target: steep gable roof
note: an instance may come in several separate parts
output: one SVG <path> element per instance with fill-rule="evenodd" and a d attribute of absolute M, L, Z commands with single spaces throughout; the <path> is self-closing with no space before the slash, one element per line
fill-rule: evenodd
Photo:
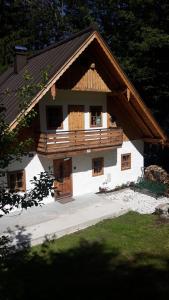
<path fill-rule="evenodd" d="M 34 105 L 41 99 L 52 86 L 68 69 L 85 50 L 92 42 L 95 43 L 101 52 L 101 57 L 103 57 L 111 74 L 111 70 L 113 71 L 120 81 L 122 81 L 126 89 L 126 94 L 123 93 L 123 104 L 131 115 L 135 116 L 143 127 L 147 128 L 146 135 L 144 133 L 144 137 L 158 140 L 165 142 L 167 138 L 165 134 L 154 118 L 125 74 L 98 32 L 91 27 L 67 39 L 49 47 L 41 51 L 28 59 L 28 64 L 17 74 L 12 71 L 6 71 L 7 77 L 4 73 L 2 79 L 0 76 L 0 91 L 2 92 L 7 89 L 12 90 L 12 92 L 8 95 L 3 95 L 3 101 L 7 111 L 7 121 L 13 129 L 17 124 L 17 118 L 20 114 L 16 91 L 23 86 L 23 76 L 26 69 L 33 76 L 35 84 L 39 82 L 41 78 L 41 71 L 50 65 L 49 74 L 49 80 L 45 87 L 33 98 L 27 110 L 28 113 Z"/>
<path fill-rule="evenodd" d="M 13 123 L 13 122 L 19 113 L 19 105 L 17 97 L 17 91 L 23 86 L 24 82 L 23 78 L 26 70 L 33 76 L 34 83 L 38 84 L 41 80 L 41 72 L 49 67 L 48 75 L 51 79 L 59 70 L 60 72 L 62 68 L 68 61 L 76 52 L 91 35 L 93 30 L 92 28 L 88 28 L 88 29 L 77 34 L 70 38 L 53 45 L 47 48 L 28 58 L 28 63 L 18 74 L 14 72 L 14 68 L 9 68 L 5 73 L 0 76 L 0 88 L 1 100 L 6 108 L 6 119 L 9 124 Z M 7 90 L 9 90 L 9 93 L 1 94 Z"/>

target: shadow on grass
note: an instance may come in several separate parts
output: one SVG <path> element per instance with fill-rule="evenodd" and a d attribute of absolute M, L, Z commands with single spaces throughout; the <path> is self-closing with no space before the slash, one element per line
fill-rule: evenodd
<path fill-rule="evenodd" d="M 104 243 L 96 242 L 90 243 L 83 240 L 78 247 L 69 250 L 56 252 L 50 250 L 48 242 L 44 243 L 40 253 L 34 252 L 33 254 L 27 246 L 21 251 L 14 253 L 13 251 L 6 255 L 1 256 L 0 275 L 0 300 L 23 299 L 81 299 L 120 299 L 123 297 L 133 299 L 141 299 L 153 297 L 166 300 L 169 296 L 169 258 L 153 256 L 149 256 L 144 253 L 137 254 L 131 259 L 124 259 L 117 249 L 109 251 L 105 248 Z M 165 266 L 161 269 L 153 266 L 152 261 L 159 261 Z M 150 262 L 145 264 L 145 261 Z"/>

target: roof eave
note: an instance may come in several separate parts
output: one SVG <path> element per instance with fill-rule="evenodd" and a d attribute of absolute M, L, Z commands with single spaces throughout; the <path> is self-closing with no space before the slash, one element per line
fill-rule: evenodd
<path fill-rule="evenodd" d="M 148 108 L 144 103 L 143 99 L 141 97 L 138 92 L 130 81 L 126 74 L 125 73 L 120 66 L 120 65 L 117 60 L 112 54 L 110 49 L 109 48 L 105 43 L 103 39 L 99 33 L 97 31 L 96 34 L 96 38 L 98 42 L 102 48 L 106 49 L 106 53 L 108 57 L 113 64 L 116 69 L 116 70 L 125 83 L 126 85 L 134 96 L 136 100 L 141 107 L 149 121 L 153 124 L 161 138 L 164 142 L 168 139 L 167 136 L 162 129 L 158 123 L 155 119 L 151 112 Z"/>
<path fill-rule="evenodd" d="M 40 100 L 50 89 L 62 75 L 73 63 L 88 46 L 95 38 L 96 36 L 96 31 L 93 31 L 91 34 L 82 44 L 75 52 L 65 63 L 57 72 L 48 82 L 42 90 L 34 97 L 30 103 L 29 107 L 25 110 L 27 111 L 21 111 L 18 115 L 9 125 L 9 129 L 12 130 L 16 127 L 20 119 L 24 115 L 29 113 L 30 111 Z"/>

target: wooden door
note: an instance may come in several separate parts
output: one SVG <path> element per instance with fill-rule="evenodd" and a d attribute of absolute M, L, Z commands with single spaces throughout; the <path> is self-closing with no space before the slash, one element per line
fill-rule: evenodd
<path fill-rule="evenodd" d="M 69 130 L 80 130 L 84 129 L 84 105 L 70 105 L 68 106 L 69 118 Z"/>
<path fill-rule="evenodd" d="M 70 158 L 66 158 L 68 159 L 58 159 L 53 161 L 54 173 L 55 180 L 54 181 L 55 194 L 56 198 L 58 198 L 72 196 L 72 159 Z"/>

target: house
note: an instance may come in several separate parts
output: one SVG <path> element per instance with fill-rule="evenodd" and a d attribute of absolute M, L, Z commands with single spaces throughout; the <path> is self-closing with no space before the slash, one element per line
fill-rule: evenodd
<path fill-rule="evenodd" d="M 14 162 L 7 168 L 9 188 L 19 191 L 29 190 L 31 186 L 30 180 L 36 175 L 45 170 L 52 170 L 55 176 L 54 185 L 56 189 L 55 198 L 80 195 L 86 193 L 95 193 L 105 184 L 112 188 L 125 183 L 136 181 L 142 176 L 144 164 L 144 143 L 165 143 L 166 137 L 164 133 L 121 68 L 108 47 L 98 32 L 90 27 L 68 39 L 64 40 L 45 49 L 30 57 L 24 53 L 22 48 L 16 53 L 15 64 L 0 77 L 0 88 L 2 93 L 7 89 L 15 91 L 22 86 L 25 70 L 34 78 L 35 83 L 39 83 L 41 71 L 49 66 L 48 83 L 32 99 L 26 111 L 27 114 L 33 107 L 38 112 L 38 116 L 29 129 L 21 135 L 32 136 L 35 141 L 35 146 L 29 154 L 22 157 L 21 161 Z M 19 108 L 17 93 L 3 94 L 3 99 L 6 110 L 6 119 L 12 131 L 18 125 L 18 117 L 22 114 Z M 54 200 L 49 197 L 46 202 Z"/>

